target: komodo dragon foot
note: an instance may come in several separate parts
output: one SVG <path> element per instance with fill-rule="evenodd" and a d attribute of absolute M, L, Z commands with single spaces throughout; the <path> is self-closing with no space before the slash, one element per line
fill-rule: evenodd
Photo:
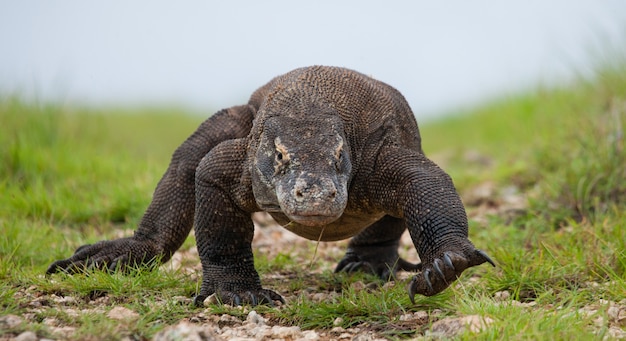
<path fill-rule="evenodd" d="M 409 297 L 412 303 L 414 303 L 414 295 L 419 294 L 427 296 L 432 296 L 442 291 L 458 278 L 465 269 L 487 262 L 495 267 L 495 263 L 484 251 L 475 249 L 467 255 L 453 251 L 445 251 L 426 264 L 422 263 L 422 274 L 414 276 L 408 286 Z"/>
<path fill-rule="evenodd" d="M 76 273 L 91 269 L 114 270 L 119 269 L 126 270 L 130 267 L 144 266 L 154 264 L 158 264 L 165 261 L 170 258 L 162 254 L 154 244 L 148 241 L 139 240 L 133 237 L 129 237 L 108 241 L 101 241 L 94 244 L 81 245 L 70 258 L 56 261 L 48 267 L 46 274 L 51 274 L 59 272 Z"/>
<path fill-rule="evenodd" d="M 345 255 L 335 268 L 335 273 L 340 272 L 345 272 L 350 273 L 360 271 L 378 276 L 381 280 L 389 281 L 395 279 L 396 273 L 401 270 L 406 271 L 414 271 L 421 270 L 421 264 L 413 264 L 399 257 L 397 243 L 390 246 L 369 246 L 349 247 Z"/>
<path fill-rule="evenodd" d="M 279 301 L 284 305 L 285 301 L 281 295 L 272 290 L 263 288 L 256 290 L 249 290 L 242 292 L 236 292 L 221 290 L 215 292 L 218 301 L 222 303 L 234 306 L 249 305 L 254 306 L 264 304 L 271 306 L 274 306 L 274 301 Z M 198 307 L 202 307 L 204 302 L 208 295 L 204 294 L 196 295 L 193 300 L 194 305 Z"/>

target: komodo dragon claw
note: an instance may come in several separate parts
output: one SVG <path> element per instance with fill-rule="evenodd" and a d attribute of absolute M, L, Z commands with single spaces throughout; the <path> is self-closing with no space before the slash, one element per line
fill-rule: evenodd
<path fill-rule="evenodd" d="M 240 293 L 236 293 L 228 291 L 224 291 L 220 290 L 216 295 L 219 302 L 235 306 L 239 306 L 247 304 L 254 306 L 265 304 L 271 306 L 275 306 L 274 301 L 278 301 L 285 305 L 285 301 L 282 296 L 271 290 L 265 289 L 261 289 L 257 291 L 248 291 Z M 209 296 L 202 294 L 197 294 L 193 300 L 193 304 L 197 307 L 203 307 L 205 299 Z"/>
<path fill-rule="evenodd" d="M 438 275 L 445 281 L 445 275 L 441 269 L 438 263 L 441 261 L 439 259 L 435 259 L 434 263 L 433 261 L 433 266 Z"/>
<path fill-rule="evenodd" d="M 480 250 L 476 250 L 476 253 L 483 257 L 484 259 L 494 267 L 496 267 L 495 263 L 494 262 L 484 251 Z"/>
<path fill-rule="evenodd" d="M 430 266 L 423 264 L 424 269 L 421 276 L 414 276 L 408 286 L 408 292 L 410 300 L 414 305 L 414 295 L 419 294 L 427 296 L 431 296 L 440 292 L 449 286 L 453 281 L 457 279 L 466 268 L 487 262 L 495 267 L 495 263 L 483 250 L 474 250 L 474 253 L 467 258 L 455 252 L 445 251 L 441 258 L 437 258 L 432 262 Z M 430 277 L 434 271 L 438 276 Z"/>

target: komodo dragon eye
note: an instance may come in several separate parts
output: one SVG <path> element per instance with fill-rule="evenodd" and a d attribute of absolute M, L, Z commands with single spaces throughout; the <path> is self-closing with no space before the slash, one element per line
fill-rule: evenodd
<path fill-rule="evenodd" d="M 274 142 L 275 142 L 275 174 L 281 173 L 285 168 L 285 166 L 289 163 L 290 159 L 289 154 L 286 147 L 281 142 L 279 138 L 276 138 Z"/>
<path fill-rule="evenodd" d="M 342 167 L 345 156 L 345 152 L 343 148 L 343 140 L 341 140 L 339 144 L 335 150 L 335 166 L 338 171 L 340 171 Z"/>
<path fill-rule="evenodd" d="M 338 155 L 336 160 L 335 162 L 335 166 L 338 171 L 342 169 L 341 168 L 343 163 L 343 153 L 340 153 L 340 155 Z"/>

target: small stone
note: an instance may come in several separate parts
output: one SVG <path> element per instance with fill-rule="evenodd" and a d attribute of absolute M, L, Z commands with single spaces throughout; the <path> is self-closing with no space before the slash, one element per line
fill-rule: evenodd
<path fill-rule="evenodd" d="M 6 329 L 15 328 L 19 326 L 23 321 L 21 318 L 15 315 L 6 315 L 4 316 L 0 316 L 0 329 Z"/>
<path fill-rule="evenodd" d="M 490 318 L 477 315 L 472 315 L 461 318 L 462 320 L 472 333 L 477 333 L 481 331 L 494 322 L 494 320 Z"/>
<path fill-rule="evenodd" d="M 43 319 L 42 323 L 49 327 L 59 326 L 59 320 L 56 320 L 58 319 L 48 317 Z"/>
<path fill-rule="evenodd" d="M 67 305 L 70 305 L 78 303 L 77 302 L 76 298 L 71 296 L 61 296 L 51 295 L 52 300 L 56 303 Z"/>
<path fill-rule="evenodd" d="M 511 300 L 510 302 L 509 300 L 511 306 L 526 307 L 532 307 L 536 305 L 537 304 L 535 301 L 529 302 L 523 302 L 523 303 L 516 300 Z"/>
<path fill-rule="evenodd" d="M 42 302 L 38 300 L 35 300 L 31 301 L 28 305 L 31 307 L 35 308 L 39 308 L 43 306 Z"/>
<path fill-rule="evenodd" d="M 172 302 L 179 304 L 189 304 L 191 303 L 191 299 L 187 297 L 183 296 L 174 296 L 171 298 Z"/>
<path fill-rule="evenodd" d="M 622 339 L 626 338 L 626 331 L 618 327 L 612 326 L 611 328 L 610 326 L 607 332 L 607 336 L 612 339 Z M 606 335 L 605 338 L 606 340 Z"/>
<path fill-rule="evenodd" d="M 445 318 L 434 323 L 431 329 L 432 333 L 450 337 L 454 336 L 467 329 L 475 333 L 480 331 L 485 328 L 490 324 L 494 322 L 492 318 L 475 315 L 470 315 L 459 318 Z"/>
<path fill-rule="evenodd" d="M 155 341 L 176 341 L 180 340 L 199 341 L 219 341 L 224 340 L 207 327 L 198 326 L 187 322 L 182 322 L 180 323 L 166 328 L 155 335 L 153 339 Z"/>
<path fill-rule="evenodd" d="M 433 334 L 430 335 L 439 335 L 447 337 L 451 337 L 457 335 L 462 329 L 463 331 L 463 326 L 458 318 L 445 318 L 433 323 L 433 324 L 429 332 Z"/>
<path fill-rule="evenodd" d="M 404 314 L 399 317 L 399 320 L 402 321 L 408 321 L 412 320 L 414 315 L 410 313 L 406 314 Z"/>
<path fill-rule="evenodd" d="M 320 302 L 324 301 L 328 299 L 328 294 L 326 293 L 316 293 L 311 296 L 311 300 L 315 302 Z"/>
<path fill-rule="evenodd" d="M 344 320 L 343 318 L 339 317 L 337 317 L 333 322 L 333 326 L 341 326 L 343 324 Z"/>
<path fill-rule="evenodd" d="M 496 301 L 500 301 L 500 302 L 509 300 L 511 296 L 510 292 L 505 290 L 506 291 L 499 291 L 494 294 L 494 298 Z"/>
<path fill-rule="evenodd" d="M 260 325 L 248 324 L 255 326 L 252 328 L 246 328 L 246 325 L 244 325 L 244 332 L 245 332 L 249 335 L 255 337 L 255 339 L 263 340 L 270 336 L 272 333 L 272 331 L 270 327 L 266 325 Z"/>
<path fill-rule="evenodd" d="M 370 333 L 363 333 L 357 335 L 352 338 L 352 341 L 372 341 L 374 340 L 374 336 Z"/>
<path fill-rule="evenodd" d="M 604 316 L 597 313 L 600 309 L 599 305 L 601 304 L 605 304 L 609 301 L 606 301 L 599 304 L 594 304 L 588 305 L 578 309 L 578 313 L 587 318 L 592 318 L 593 324 L 597 327 L 601 327 L 605 326 L 606 322 Z"/>
<path fill-rule="evenodd" d="M 611 305 L 607 310 L 607 314 L 609 317 L 610 321 L 618 326 L 626 326 L 626 306 L 622 305 L 615 304 L 611 304 Z"/>
<path fill-rule="evenodd" d="M 626 326 L 626 307 L 622 307 L 619 312 L 618 317 L 616 322 L 618 325 L 623 327 Z"/>
<path fill-rule="evenodd" d="M 37 336 L 34 332 L 30 331 L 25 331 L 17 336 L 14 340 L 17 341 L 38 341 L 38 337 Z"/>
<path fill-rule="evenodd" d="M 364 289 L 366 287 L 364 283 L 361 281 L 357 281 L 353 283 L 352 282 L 351 286 L 355 291 L 359 291 Z"/>
<path fill-rule="evenodd" d="M 301 332 L 300 328 L 297 326 L 288 327 L 282 326 L 273 326 L 271 330 L 273 335 L 280 338 L 286 338 L 290 337 L 292 338 L 296 338 L 300 336 Z"/>
<path fill-rule="evenodd" d="M 109 311 L 107 315 L 109 318 L 122 321 L 125 320 L 135 319 L 139 317 L 139 314 L 130 309 L 129 309 L 125 307 L 116 307 Z"/>
<path fill-rule="evenodd" d="M 76 327 L 68 326 L 65 326 L 61 327 L 51 327 L 50 329 L 55 336 L 56 337 L 60 339 L 71 339 L 73 335 L 74 335 L 76 331 Z"/>
<path fill-rule="evenodd" d="M 217 322 L 219 327 L 222 328 L 226 326 L 233 326 L 241 322 L 240 321 L 240 320 L 233 316 L 227 314 L 222 314 Z"/>
<path fill-rule="evenodd" d="M 607 309 L 607 314 L 612 321 L 616 321 L 618 320 L 619 312 L 620 310 L 618 306 L 612 305 Z"/>
<path fill-rule="evenodd" d="M 251 310 L 247 316 L 246 321 L 257 325 L 265 325 L 266 323 L 265 319 L 254 310 Z"/>
<path fill-rule="evenodd" d="M 319 340 L 320 336 L 316 331 L 311 330 L 307 330 L 302 332 L 303 338 L 305 340 Z"/>
<path fill-rule="evenodd" d="M 429 320 L 429 314 L 425 311 L 418 311 L 413 314 L 414 315 L 414 319 L 420 324 L 424 324 L 428 322 Z"/>
<path fill-rule="evenodd" d="M 335 335 L 339 335 L 345 332 L 345 329 L 341 327 L 335 327 L 330 330 L 330 333 Z"/>

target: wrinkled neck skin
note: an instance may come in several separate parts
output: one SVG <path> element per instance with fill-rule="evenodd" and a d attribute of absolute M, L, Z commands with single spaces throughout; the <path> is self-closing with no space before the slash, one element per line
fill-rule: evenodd
<path fill-rule="evenodd" d="M 348 202 L 348 188 L 351 171 L 350 152 L 344 131 L 343 122 L 338 115 L 327 114 L 287 116 L 277 115 L 263 120 L 257 148 L 251 164 L 252 188 L 258 207 L 266 212 L 285 215 L 291 222 L 310 227 L 321 227 L 329 224 L 341 217 Z"/>

